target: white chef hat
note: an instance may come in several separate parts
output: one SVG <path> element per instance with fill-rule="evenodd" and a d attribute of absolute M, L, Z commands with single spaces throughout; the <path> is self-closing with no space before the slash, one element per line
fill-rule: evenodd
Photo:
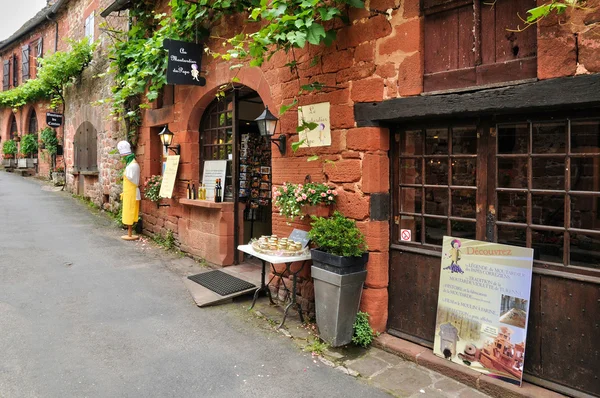
<path fill-rule="evenodd" d="M 132 153 L 131 149 L 131 145 L 126 141 L 121 141 L 117 143 L 117 148 L 121 156 L 123 156 L 128 155 Z"/>

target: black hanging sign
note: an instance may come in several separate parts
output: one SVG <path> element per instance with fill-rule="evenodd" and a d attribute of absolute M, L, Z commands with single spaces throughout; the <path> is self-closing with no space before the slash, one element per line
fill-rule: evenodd
<path fill-rule="evenodd" d="M 180 85 L 191 85 L 204 86 L 206 83 L 206 79 L 200 76 L 201 63 L 203 52 L 203 45 L 199 44 L 180 41 L 175 40 L 165 39 L 163 45 L 168 52 L 167 84 Z"/>
<path fill-rule="evenodd" d="M 63 122 L 63 114 L 48 112 L 46 114 L 46 122 L 49 127 L 54 127 L 54 128 L 62 126 Z"/>

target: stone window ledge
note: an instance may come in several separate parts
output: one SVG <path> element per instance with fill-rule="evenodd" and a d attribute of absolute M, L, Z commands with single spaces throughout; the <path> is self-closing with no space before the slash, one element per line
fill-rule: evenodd
<path fill-rule="evenodd" d="M 223 211 L 233 211 L 234 203 L 232 202 L 223 202 L 217 203 L 212 201 L 204 200 L 195 200 L 180 198 L 179 203 L 183 205 L 190 206 L 206 208 L 213 209 L 219 209 Z"/>

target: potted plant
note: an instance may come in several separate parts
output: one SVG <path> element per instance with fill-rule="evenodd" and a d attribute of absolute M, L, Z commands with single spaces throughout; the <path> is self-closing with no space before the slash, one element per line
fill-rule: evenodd
<path fill-rule="evenodd" d="M 3 143 L 2 152 L 3 150 L 3 166 L 7 168 L 15 168 L 16 163 L 14 158 L 17 152 L 17 144 L 12 140 L 8 140 Z"/>
<path fill-rule="evenodd" d="M 319 326 L 320 337 L 334 347 L 351 343 L 353 332 L 353 327 L 359 307 L 364 282 L 366 278 L 366 264 L 368 260 L 368 255 L 365 237 L 356 225 L 355 221 L 344 217 L 340 212 L 336 211 L 331 218 L 313 217 L 312 228 L 308 235 L 310 239 L 317 247 L 311 250 L 313 264 L 312 273 L 315 289 L 315 298 L 317 325 Z"/>
<path fill-rule="evenodd" d="M 37 140 L 34 134 L 25 134 L 21 140 L 20 147 L 20 151 L 22 155 L 22 159 L 19 159 L 18 168 L 30 168 L 34 167 L 33 153 L 37 153 L 38 149 L 38 145 Z"/>
<path fill-rule="evenodd" d="M 303 218 L 307 215 L 325 216 L 329 216 L 338 194 L 336 190 L 323 183 L 315 183 L 299 184 L 285 183 L 280 187 L 274 188 L 273 196 L 274 198 L 274 205 L 279 208 L 279 213 L 292 221 L 296 217 Z"/>

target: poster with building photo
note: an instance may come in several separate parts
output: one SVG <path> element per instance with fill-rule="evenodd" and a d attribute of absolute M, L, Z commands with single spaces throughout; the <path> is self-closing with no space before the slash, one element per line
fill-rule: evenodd
<path fill-rule="evenodd" d="M 498 379 L 521 386 L 522 381 L 532 276 L 533 249 L 445 236 L 443 242 L 437 316 L 434 343 L 434 353 L 441 357 Z"/>

